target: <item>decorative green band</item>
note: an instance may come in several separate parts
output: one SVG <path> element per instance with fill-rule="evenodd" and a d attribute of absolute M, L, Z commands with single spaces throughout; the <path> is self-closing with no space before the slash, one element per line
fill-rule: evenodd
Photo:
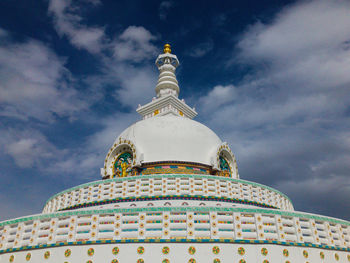
<path fill-rule="evenodd" d="M 332 246 L 311 244 L 307 243 L 286 242 L 265 240 L 253 240 L 231 239 L 186 239 L 181 238 L 177 239 L 135 239 L 113 240 L 108 240 L 86 241 L 68 242 L 64 242 L 52 244 L 48 244 L 33 246 L 26 246 L 24 247 L 0 250 L 0 254 L 9 253 L 20 251 L 31 250 L 46 248 L 59 247 L 66 246 L 89 245 L 105 244 L 126 243 L 220 243 L 243 244 L 268 244 L 288 246 L 319 248 L 330 250 L 342 251 L 346 252 L 350 252 L 350 248 L 341 248 Z"/>
<path fill-rule="evenodd" d="M 155 175 L 133 176 L 121 178 L 116 178 L 104 180 L 95 181 L 76 186 L 65 190 L 56 194 L 49 198 L 45 205 L 50 201 L 56 197 L 64 194 L 81 188 L 85 188 L 91 186 L 108 183 L 126 181 L 140 179 L 147 179 L 170 178 L 183 178 L 206 179 L 210 179 L 228 181 L 232 182 L 245 184 L 263 188 L 270 190 L 286 198 L 292 205 L 292 202 L 289 197 L 277 190 L 268 186 L 257 183 L 244 180 L 224 177 L 206 175 L 188 174 L 159 174 Z"/>
<path fill-rule="evenodd" d="M 115 203 L 128 202 L 148 201 L 169 200 L 184 200 L 207 201 L 211 201 L 222 202 L 235 203 L 251 205 L 261 207 L 267 208 L 278 209 L 278 208 L 267 204 L 248 200 L 244 199 L 244 200 L 236 198 L 230 198 L 210 196 L 205 197 L 196 195 L 162 195 L 158 196 L 143 196 L 135 198 L 126 197 L 110 199 L 105 199 L 100 201 L 96 201 L 78 204 L 73 206 L 66 207 L 57 211 L 64 211 L 77 209 L 81 208 L 97 206 Z"/>
<path fill-rule="evenodd" d="M 199 206 L 197 207 L 154 207 L 132 208 L 103 209 L 97 210 L 81 210 L 61 212 L 54 213 L 48 214 L 42 214 L 19 218 L 0 222 L 0 226 L 14 224 L 21 222 L 23 222 L 40 219 L 46 219 L 58 217 L 63 217 L 75 215 L 85 215 L 100 214 L 123 213 L 129 213 L 152 212 L 232 212 L 255 213 L 268 214 L 312 219 L 316 220 L 327 221 L 332 223 L 345 225 L 350 226 L 350 222 L 344 220 L 313 214 L 304 213 L 292 211 L 283 211 L 274 209 L 246 208 L 224 207 L 209 207 Z"/>

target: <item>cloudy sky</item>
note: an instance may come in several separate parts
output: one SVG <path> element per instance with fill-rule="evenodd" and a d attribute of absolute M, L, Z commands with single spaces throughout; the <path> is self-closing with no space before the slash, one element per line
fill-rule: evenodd
<path fill-rule="evenodd" d="M 198 120 L 213 129 L 223 140 L 228 142 L 237 158 L 241 178 L 269 185 L 287 194 L 292 200 L 296 209 L 350 220 L 350 1 L 333 0 L 301 1 L 272 0 L 268 1 L 201 1 L 150 1 L 56 0 L 1 0 L 0 6 L 0 220 L 12 218 L 40 212 L 46 200 L 55 193 L 82 183 L 100 179 L 99 169 L 103 164 L 105 155 L 114 140 L 127 126 L 140 119 L 135 110 L 138 104 L 145 104 L 155 95 L 154 90 L 158 74 L 154 62 L 164 43 L 169 42 L 182 65 L 176 70 L 182 97 L 199 112 Z"/>

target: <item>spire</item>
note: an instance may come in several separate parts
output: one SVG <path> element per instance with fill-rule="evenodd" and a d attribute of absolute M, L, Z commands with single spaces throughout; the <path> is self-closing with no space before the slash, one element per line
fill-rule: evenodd
<path fill-rule="evenodd" d="M 179 61 L 176 56 L 177 55 L 171 54 L 171 46 L 165 43 L 163 51 L 164 53 L 159 55 L 155 63 L 158 68 L 159 72 L 159 76 L 157 84 L 155 89 L 157 97 L 152 99 L 152 101 L 147 104 L 142 106 L 140 104 L 136 111 L 143 117 L 143 119 L 168 115 L 172 115 L 191 119 L 195 117 L 197 113 L 194 108 L 188 106 L 183 99 L 181 101 L 178 97 L 180 89 L 179 90 L 178 82 L 175 75 L 175 71 L 179 64 Z"/>
<path fill-rule="evenodd" d="M 159 55 L 155 62 L 158 68 L 159 72 L 158 82 L 155 90 L 158 98 L 170 94 L 172 94 L 178 97 L 180 89 L 179 90 L 178 82 L 175 75 L 175 71 L 179 64 L 179 60 L 178 60 L 176 55 L 171 54 L 171 48 L 170 44 L 165 44 L 164 47 L 163 54 Z"/>

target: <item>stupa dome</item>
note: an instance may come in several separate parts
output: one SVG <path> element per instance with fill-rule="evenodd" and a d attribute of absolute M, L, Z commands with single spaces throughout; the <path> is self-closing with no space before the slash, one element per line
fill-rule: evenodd
<path fill-rule="evenodd" d="M 200 164 L 211 165 L 216 157 L 216 152 L 222 143 L 219 137 L 210 129 L 204 125 L 188 118 L 167 115 L 147 119 L 139 121 L 129 127 L 121 133 L 116 142 L 118 142 L 119 138 L 129 140 L 134 144 L 137 149 L 143 156 L 143 163 L 167 161 L 176 161 L 200 163 Z"/>
<path fill-rule="evenodd" d="M 103 179 L 133 175 L 163 172 L 165 168 L 167 173 L 181 173 L 186 172 L 190 169 L 199 173 L 212 174 L 235 178 L 239 179 L 236 160 L 227 143 L 221 141 L 219 137 L 210 129 L 197 121 L 192 120 L 197 114 L 194 108 L 189 107 L 184 100 L 177 97 L 180 91 L 175 73 L 176 67 L 180 64 L 176 56 L 170 53 L 170 45 L 165 45 L 164 54 L 160 54 L 156 60 L 156 64 L 160 72 L 156 89 L 156 95 L 151 102 L 137 108 L 137 112 L 142 116 L 142 120 L 137 122 L 126 129 L 121 134 L 115 141 L 107 154 L 101 173 Z M 147 170 L 149 165 L 157 165 L 158 168 Z"/>

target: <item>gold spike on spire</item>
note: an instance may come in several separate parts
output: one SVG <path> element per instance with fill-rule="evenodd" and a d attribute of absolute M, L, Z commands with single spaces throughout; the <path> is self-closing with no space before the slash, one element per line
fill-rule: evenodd
<path fill-rule="evenodd" d="M 163 54 L 167 53 L 171 53 L 171 48 L 170 44 L 165 44 L 164 47 L 163 51 L 165 53 Z"/>

